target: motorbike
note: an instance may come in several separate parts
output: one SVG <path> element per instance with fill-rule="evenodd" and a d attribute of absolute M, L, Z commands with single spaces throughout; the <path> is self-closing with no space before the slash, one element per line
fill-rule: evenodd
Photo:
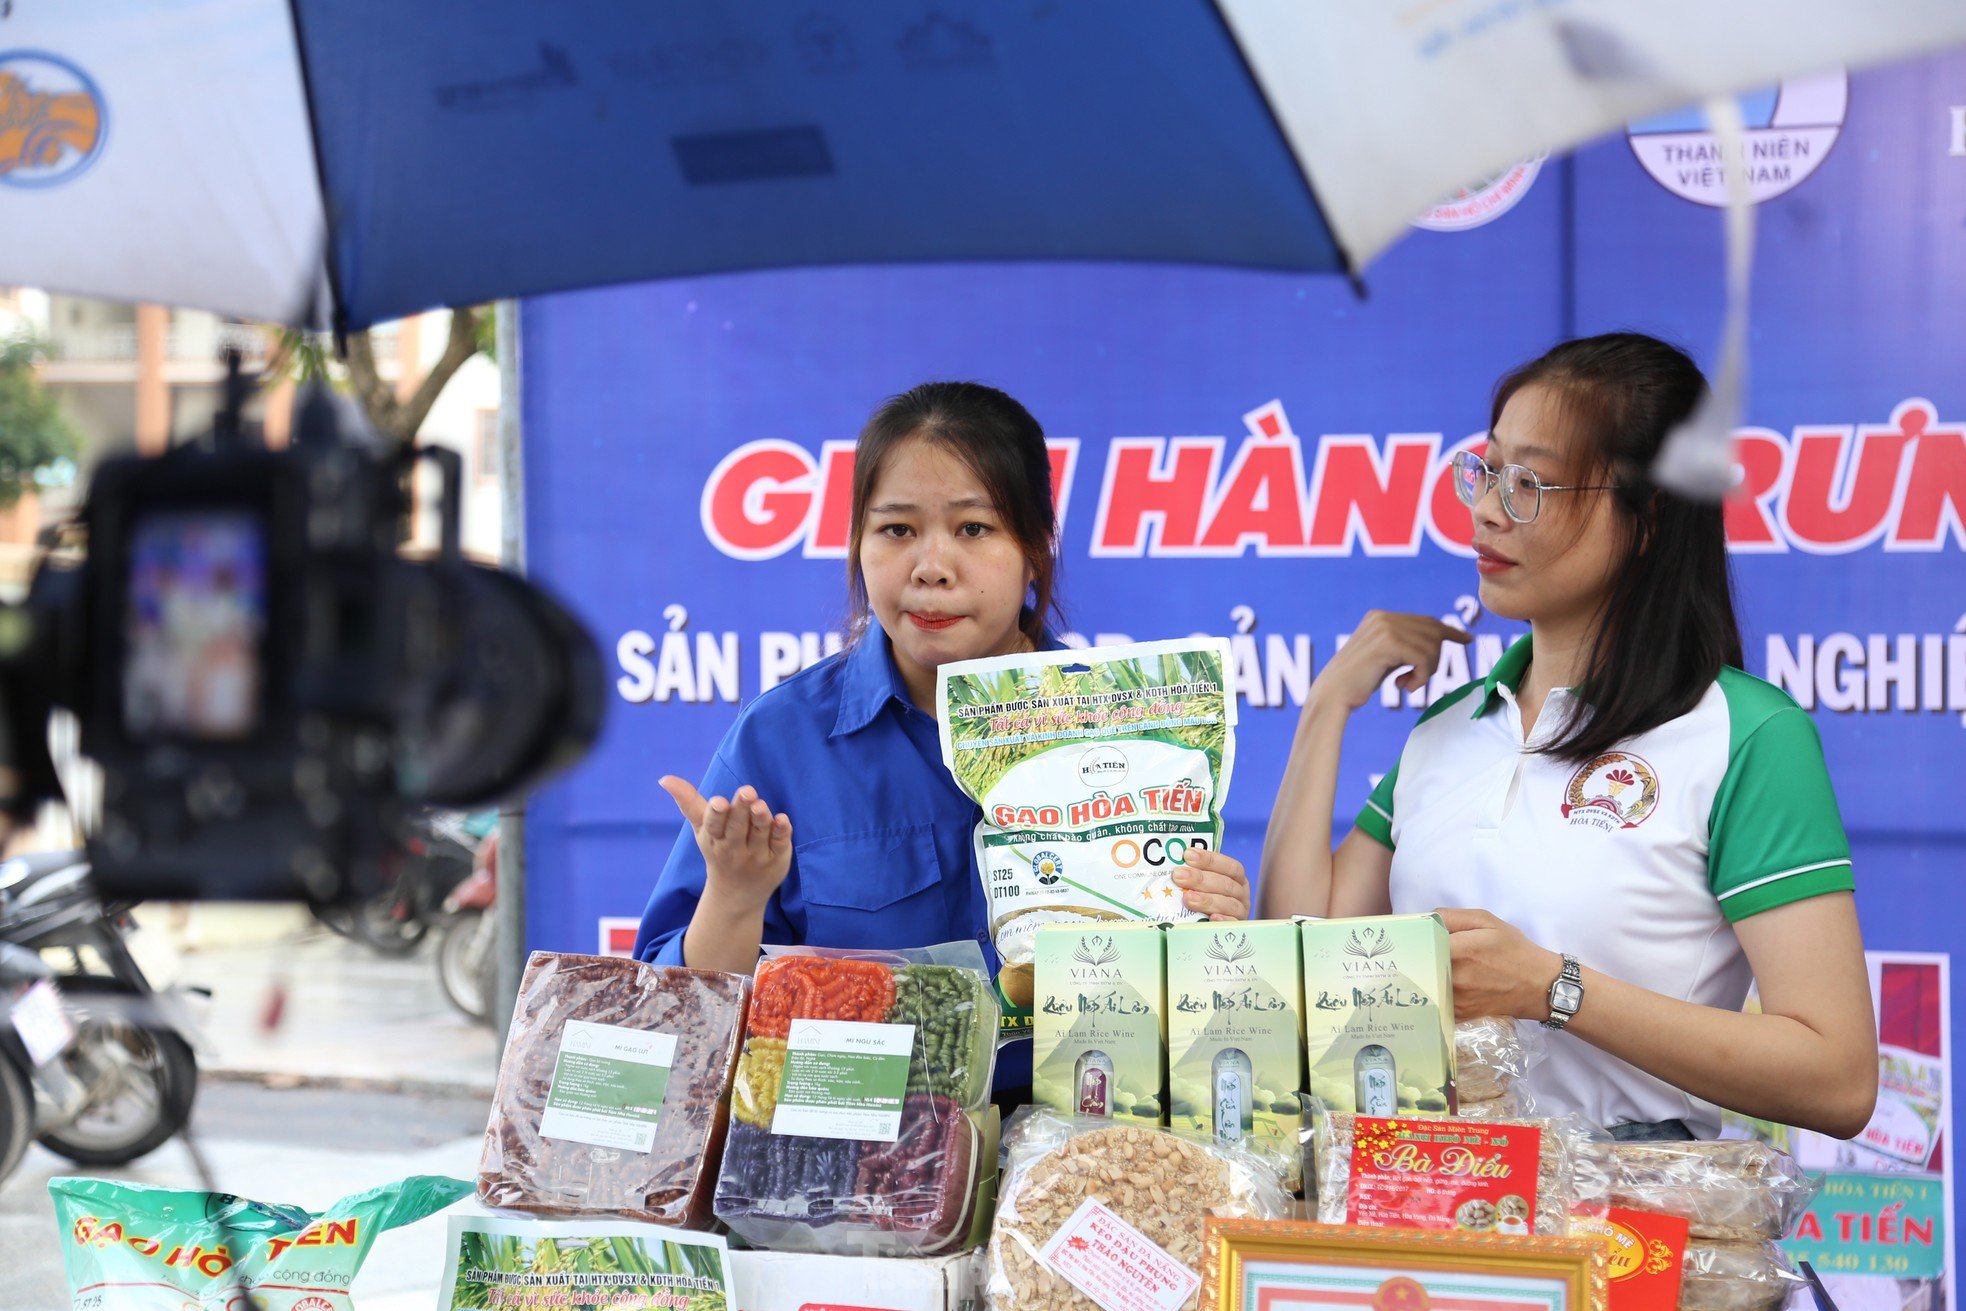
<path fill-rule="evenodd" d="M 38 1070 L 61 1052 L 73 1038 L 73 1031 L 62 1009 L 59 990 L 53 983 L 53 971 L 34 953 L 0 941 L 0 1010 L 9 1022 L 0 1026 L 0 1181 L 4 1181 L 18 1165 L 34 1135 L 36 1120 L 35 1094 Z"/>
<path fill-rule="evenodd" d="M 51 990 L 69 1033 L 57 1052 L 47 1054 L 52 1035 L 42 1037 L 38 1055 L 26 1062 L 33 1107 L 32 1136 L 47 1148 L 83 1166 L 123 1165 L 148 1154 L 180 1132 L 190 1119 L 198 1081 L 191 999 L 203 990 L 155 988 L 127 947 L 134 903 L 103 904 L 94 894 L 86 853 L 74 851 L 18 856 L 0 863 L 0 936 L 13 972 L 31 975 L 30 958 L 43 971 L 24 991 Z M 44 991 L 37 1023 L 49 1029 Z M 18 999 L 14 1002 L 16 1039 L 22 1034 Z"/>
<path fill-rule="evenodd" d="M 473 833 L 471 819 L 446 812 L 430 812 L 414 822 L 399 851 L 395 876 L 385 890 L 367 902 L 346 906 L 316 906 L 313 913 L 324 926 L 385 956 L 405 956 L 416 950 L 441 916 L 444 898 L 470 875 L 479 838 Z"/>
<path fill-rule="evenodd" d="M 446 996 L 457 1009 L 475 1021 L 489 1023 L 492 1000 L 496 990 L 496 925 L 493 910 L 496 900 L 498 833 L 492 832 L 478 848 L 472 874 L 449 893 L 443 904 L 446 917 L 441 929 L 437 954 L 439 978 Z"/>

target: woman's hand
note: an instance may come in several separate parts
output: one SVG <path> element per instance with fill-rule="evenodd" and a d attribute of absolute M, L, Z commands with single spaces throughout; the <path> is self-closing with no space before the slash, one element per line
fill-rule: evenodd
<path fill-rule="evenodd" d="M 774 813 L 749 785 L 741 787 L 730 801 L 720 796 L 705 800 L 689 782 L 674 776 L 664 776 L 659 785 L 672 796 L 692 831 L 706 864 L 706 888 L 747 907 L 763 908 L 789 872 L 792 850 L 790 816 Z"/>
<path fill-rule="evenodd" d="M 1530 941 L 1520 930 L 1482 909 L 1441 909 L 1437 911 L 1448 929 L 1456 1021 L 1486 1016 L 1539 1020 L 1547 1018 L 1549 989 L 1563 969 L 1561 956 Z"/>
<path fill-rule="evenodd" d="M 1471 639 L 1469 633 L 1427 615 L 1368 611 L 1348 641 L 1330 659 L 1314 681 L 1310 697 L 1325 697 L 1349 711 L 1363 707 L 1376 693 L 1388 675 L 1401 668 L 1412 667 L 1397 685 L 1408 693 L 1418 691 L 1431 678 L 1439 663 L 1442 642 L 1453 641 L 1466 645 Z M 1306 698 L 1307 714 L 1312 702 Z"/>
<path fill-rule="evenodd" d="M 1241 862 L 1220 852 L 1191 848 L 1186 853 L 1184 866 L 1175 870 L 1172 877 L 1175 884 L 1184 889 L 1183 902 L 1188 910 L 1205 914 L 1214 921 L 1244 920 L 1248 918 L 1251 900 L 1250 888 L 1246 872 Z"/>

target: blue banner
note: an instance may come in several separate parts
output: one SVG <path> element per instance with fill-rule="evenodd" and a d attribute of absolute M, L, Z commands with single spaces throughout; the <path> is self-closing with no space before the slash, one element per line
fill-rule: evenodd
<path fill-rule="evenodd" d="M 533 945 L 593 951 L 610 917 L 637 917 L 679 827 L 659 775 L 698 776 L 740 704 L 837 645 L 846 610 L 844 555 L 853 436 L 882 398 L 928 378 L 976 378 L 1022 399 L 1052 435 L 1064 528 L 1062 585 L 1069 630 L 1091 642 L 1217 633 L 1233 637 L 1244 712 L 1225 848 L 1254 868 L 1300 702 L 1315 672 L 1369 607 L 1465 614 L 1475 588 L 1468 517 L 1445 477 L 1449 454 L 1483 434 L 1495 378 L 1563 337 L 1627 327 L 1662 333 L 1707 358 L 1720 330 L 1721 278 L 1718 153 L 1696 121 L 1650 122 L 1567 159 L 1524 163 L 1447 202 L 1370 273 L 1364 299 L 1339 279 L 1147 266 L 1041 265 L 825 269 L 649 284 L 527 301 L 523 318 L 528 539 L 532 572 L 567 598 L 598 633 L 618 680 L 607 734 L 593 757 L 532 805 L 527 909 Z M 1952 885 L 1966 848 L 1958 775 L 1966 757 L 1966 114 L 1966 55 L 1860 74 L 1804 78 L 1745 102 L 1758 225 L 1750 394 L 1740 444 L 1745 487 L 1729 511 L 1750 671 L 1777 681 L 1815 714 L 1855 848 L 1860 908 L 1872 947 L 1949 951 L 1960 927 Z M 1424 696 L 1367 707 L 1347 737 L 1339 804 L 1345 822 L 1397 753 L 1424 700 L 1484 671 L 1518 630 L 1490 617 Z"/>

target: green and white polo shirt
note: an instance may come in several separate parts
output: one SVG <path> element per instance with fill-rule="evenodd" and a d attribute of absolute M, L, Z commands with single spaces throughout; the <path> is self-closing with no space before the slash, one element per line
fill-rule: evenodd
<path fill-rule="evenodd" d="M 1514 644 L 1486 677 L 1431 704 L 1355 822 L 1358 828 L 1393 850 L 1390 903 L 1399 914 L 1453 906 L 1485 909 L 1522 929 L 1531 940 L 1614 977 L 1687 1001 L 1729 1009 L 1743 1006 L 1752 973 L 1731 924 L 1777 906 L 1854 887 L 1848 846 L 1815 725 L 1784 691 L 1738 670 L 1725 668 L 1693 710 L 1577 767 L 1528 750 L 1558 732 L 1572 700 L 1566 689 L 1551 693 L 1526 744 L 1515 692 L 1531 659 L 1530 638 Z M 1579 1113 L 1600 1126 L 1683 1118 L 1702 1137 L 1718 1134 L 1720 1111 L 1568 1034 L 1551 1035 L 1550 1057 L 1528 1077 L 1540 1114 Z"/>

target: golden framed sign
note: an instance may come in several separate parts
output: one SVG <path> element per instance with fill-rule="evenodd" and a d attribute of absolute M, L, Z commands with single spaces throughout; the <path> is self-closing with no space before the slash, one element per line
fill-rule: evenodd
<path fill-rule="evenodd" d="M 1330 1226 L 1302 1221 L 1208 1220 L 1201 1311 L 1605 1311 L 1606 1279 L 1603 1246 L 1598 1240 Z"/>

